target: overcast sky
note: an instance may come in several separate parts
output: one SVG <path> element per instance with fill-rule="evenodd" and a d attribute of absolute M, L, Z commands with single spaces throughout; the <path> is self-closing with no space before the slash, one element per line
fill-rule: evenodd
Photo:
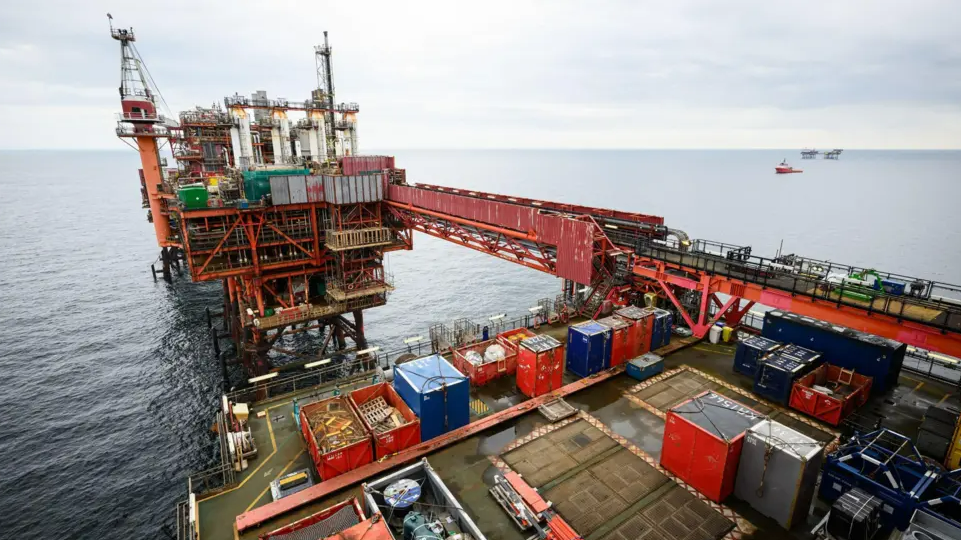
<path fill-rule="evenodd" d="M 338 101 L 360 102 L 360 144 L 367 149 L 430 148 L 798 148 L 807 146 L 857 148 L 961 148 L 961 0 L 724 1 L 498 2 L 233 1 L 228 3 L 30 0 L 5 4 L 0 28 L 0 148 L 124 148 L 112 133 L 118 108 L 119 44 L 109 38 L 106 12 L 112 12 L 115 24 L 135 27 L 138 48 L 172 111 L 223 101 L 223 96 L 263 89 L 272 97 L 304 100 L 316 83 L 312 45 L 322 42 L 322 30 L 330 31 Z"/>

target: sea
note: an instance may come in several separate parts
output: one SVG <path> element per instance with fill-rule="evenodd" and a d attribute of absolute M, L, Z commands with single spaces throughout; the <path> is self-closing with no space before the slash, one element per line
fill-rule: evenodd
<path fill-rule="evenodd" d="M 172 529 L 175 503 L 187 497 L 186 475 L 213 464 L 211 421 L 224 383 L 206 329 L 204 307 L 220 307 L 221 286 L 176 279 L 173 284 L 153 281 L 150 270 L 159 252 L 140 200 L 137 153 L 131 151 L 0 151 L 0 456 L 0 538 L 167 538 Z M 845 151 L 838 160 L 801 160 L 797 150 L 621 151 L 569 150 L 522 150 L 446 151 L 381 149 L 406 169 L 410 181 L 662 215 L 670 227 L 684 230 L 692 237 L 752 246 L 754 254 L 790 253 L 961 284 L 961 151 Z M 387 264 L 397 286 L 387 305 L 366 312 L 366 331 L 370 343 L 391 349 L 407 336 L 426 335 L 429 326 L 463 317 L 482 319 L 499 313 L 522 314 L 539 299 L 558 295 L 561 283 L 551 276 L 417 233 L 413 251 L 389 254 Z M 804 174 L 774 175 L 774 166 L 786 158 Z"/>

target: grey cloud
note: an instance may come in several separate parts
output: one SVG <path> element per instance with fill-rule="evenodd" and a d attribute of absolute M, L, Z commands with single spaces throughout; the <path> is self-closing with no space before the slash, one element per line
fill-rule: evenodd
<path fill-rule="evenodd" d="M 738 132 L 742 144 L 762 146 L 770 139 L 758 126 L 796 122 L 804 129 L 824 129 L 851 147 L 877 144 L 863 136 L 877 122 L 878 139 L 907 147 L 917 143 L 881 117 L 896 109 L 898 118 L 930 119 L 932 133 L 922 144 L 961 147 L 961 45 L 954 34 L 961 25 L 961 4 L 955 0 L 808 2 L 802 7 L 750 1 L 607 2 L 588 9 L 581 2 L 453 4 L 296 2 L 265 6 L 244 0 L 227 6 L 175 0 L 164 5 L 45 1 L 12 6 L 0 22 L 0 111 L 25 127 L 7 133 L 29 132 L 50 111 L 77 108 L 76 118 L 89 119 L 95 110 L 117 110 L 118 45 L 107 36 L 106 10 L 114 10 L 115 22 L 138 30 L 138 47 L 173 111 L 220 101 L 227 95 L 265 89 L 272 95 L 303 100 L 315 83 L 311 45 L 320 41 L 322 29 L 330 30 L 335 52 L 335 81 L 340 99 L 362 102 L 361 139 L 375 145 L 400 147 L 415 139 L 418 146 L 511 146 L 513 141 L 539 140 L 547 131 L 550 145 L 595 145 L 606 128 L 616 140 L 651 142 L 662 131 L 670 141 L 689 141 L 690 146 L 711 146 L 722 129 L 758 129 L 756 135 Z M 109 130 L 84 143 L 116 148 Z M 0 135 L 0 147 L 22 145 L 20 136 Z M 47 135 L 42 138 L 56 145 L 72 145 L 74 138 Z M 504 137 L 507 125 L 516 138 Z M 594 134 L 587 140 L 586 121 Z M 687 140 L 677 130 L 690 130 Z"/>

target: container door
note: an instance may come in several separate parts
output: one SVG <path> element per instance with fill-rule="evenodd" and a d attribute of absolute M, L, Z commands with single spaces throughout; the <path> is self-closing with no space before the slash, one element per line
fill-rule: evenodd
<path fill-rule="evenodd" d="M 667 469 L 684 480 L 688 480 L 693 457 L 695 433 L 695 427 L 687 421 L 669 411 L 666 420 L 660 463 Z"/>
<path fill-rule="evenodd" d="M 703 432 L 696 433 L 693 450 L 690 473 L 690 482 L 696 489 L 716 502 L 720 502 L 722 486 L 725 480 L 725 471 L 728 460 L 728 446 Z"/>

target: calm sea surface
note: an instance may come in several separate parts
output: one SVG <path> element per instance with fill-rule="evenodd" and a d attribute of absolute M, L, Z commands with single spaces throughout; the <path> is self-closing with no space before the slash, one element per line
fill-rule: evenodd
<path fill-rule="evenodd" d="M 0 392 L 0 538 L 162 538 L 162 526 L 172 520 L 174 503 L 186 496 L 185 474 L 210 465 L 212 436 L 209 429 L 221 382 L 204 326 L 203 306 L 219 307 L 220 284 L 154 283 L 148 271 L 158 252 L 140 203 L 137 154 L 129 152 L 37 152 L 0 152 L 0 366 L 3 380 Z M 785 251 L 961 284 L 961 152 L 847 151 L 839 161 L 801 161 L 795 151 L 396 151 L 398 166 L 407 168 L 408 180 L 663 215 L 669 226 L 686 230 L 693 237 L 753 246 L 756 254 L 772 255 L 783 239 Z M 375 344 L 391 348 L 403 337 L 425 333 L 429 324 L 505 312 L 517 314 L 560 288 L 550 276 L 418 234 L 414 251 L 391 254 L 388 263 L 397 287 L 387 306 L 367 311 L 367 337 Z M 805 173 L 776 177 L 772 167 L 786 156 Z"/>

